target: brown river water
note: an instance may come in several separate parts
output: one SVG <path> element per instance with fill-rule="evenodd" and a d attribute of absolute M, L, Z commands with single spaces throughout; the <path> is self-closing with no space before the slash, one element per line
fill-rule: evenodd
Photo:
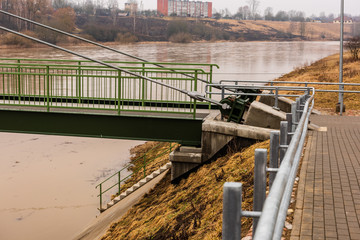
<path fill-rule="evenodd" d="M 96 184 L 124 166 L 129 160 L 129 149 L 143 142 L 137 141 L 37 135 L 6 133 L 0 133 L 0 240 L 59 240 L 70 239 L 79 232 L 98 215 L 98 204 Z M 118 49 L 151 61 L 172 62 L 212 63 L 219 64 L 220 69 L 214 71 L 214 81 L 225 79 L 250 80 L 271 80 L 298 67 L 312 62 L 339 51 L 339 42 L 254 42 L 234 43 L 226 42 L 224 43 L 193 43 L 189 44 L 151 43 L 111 46 Z M 64 59 L 79 59 L 65 53 L 45 47 L 43 48 L 23 49 L 19 48 L 7 49 L 0 49 L 0 58 L 41 58 Z M 132 61 L 132 59 L 95 47 L 82 46 L 67 48 L 100 60 Z"/>

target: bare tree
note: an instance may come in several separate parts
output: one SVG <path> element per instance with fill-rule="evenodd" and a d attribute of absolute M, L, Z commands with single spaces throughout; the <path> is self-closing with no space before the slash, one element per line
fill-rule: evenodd
<path fill-rule="evenodd" d="M 256 20 L 256 16 L 258 11 L 258 9 L 260 5 L 260 1 L 258 0 L 248 0 L 247 2 L 249 6 L 250 12 L 251 15 L 253 20 Z"/>
<path fill-rule="evenodd" d="M 269 7 L 267 7 L 264 12 L 265 21 L 266 20 L 270 20 L 270 21 L 274 20 L 273 8 Z"/>
<path fill-rule="evenodd" d="M 360 44 L 360 37 L 353 37 L 347 42 L 346 42 L 345 46 L 350 52 L 354 61 L 358 61 L 359 60 Z"/>

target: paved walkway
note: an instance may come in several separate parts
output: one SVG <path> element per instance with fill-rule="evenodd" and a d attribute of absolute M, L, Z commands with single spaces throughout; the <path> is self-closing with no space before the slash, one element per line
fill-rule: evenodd
<path fill-rule="evenodd" d="M 309 139 L 301 169 L 295 213 L 291 238 L 292 240 L 321 239 L 339 239 L 343 240 L 347 239 L 360 240 L 360 117 L 320 116 L 312 116 L 311 122 L 321 126 L 327 126 L 327 132 L 309 132 Z"/>

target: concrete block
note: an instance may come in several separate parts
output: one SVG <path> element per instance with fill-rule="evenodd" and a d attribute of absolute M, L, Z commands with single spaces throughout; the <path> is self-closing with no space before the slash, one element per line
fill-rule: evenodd
<path fill-rule="evenodd" d="M 201 162 L 206 162 L 218 152 L 234 138 L 234 136 L 220 133 L 205 131 L 203 129 L 202 138 L 202 150 L 203 148 L 202 158 Z"/>
<path fill-rule="evenodd" d="M 151 174 L 147 176 L 146 177 L 145 179 L 147 182 L 153 179 L 154 178 Z"/>
<path fill-rule="evenodd" d="M 200 148 L 185 146 L 181 146 L 180 148 L 180 152 L 187 153 L 202 153 L 202 149 Z"/>
<path fill-rule="evenodd" d="M 296 102 L 288 98 L 283 97 L 279 97 L 278 100 L 278 108 L 282 111 L 286 113 L 291 113 L 291 104 Z M 259 102 L 260 102 L 269 106 L 272 107 L 275 105 L 275 96 L 268 96 L 260 95 Z M 270 93 L 270 91 L 263 91 L 263 93 Z"/>
<path fill-rule="evenodd" d="M 193 169 L 200 165 L 201 164 L 195 163 L 183 163 L 173 162 L 172 164 L 171 179 L 172 181 L 176 179 Z"/>
<path fill-rule="evenodd" d="M 221 134 L 230 136 L 256 140 L 266 140 L 270 138 L 270 133 L 272 129 L 265 128 L 239 124 L 231 122 L 213 121 L 209 121 L 205 123 L 204 123 L 202 128 L 204 133 L 205 132 L 209 132 Z M 213 136 L 209 136 L 210 139 Z"/>
<path fill-rule="evenodd" d="M 177 162 L 194 163 L 201 163 L 202 161 L 202 154 L 200 153 L 182 152 L 178 150 L 176 150 L 172 152 L 169 157 L 171 162 Z"/>
<path fill-rule="evenodd" d="M 113 200 L 114 204 L 115 204 L 121 200 L 119 196 L 115 197 Z"/>
<path fill-rule="evenodd" d="M 132 187 L 128 189 L 124 192 L 128 195 L 131 194 L 133 192 L 133 188 Z"/>
<path fill-rule="evenodd" d="M 119 194 L 121 195 L 119 196 L 121 201 L 123 199 L 126 198 L 127 194 L 125 193 L 121 193 L 123 194 Z"/>
<path fill-rule="evenodd" d="M 150 175 L 154 178 L 156 177 L 161 173 L 155 172 L 154 172 Z"/>
<path fill-rule="evenodd" d="M 285 112 L 279 111 L 278 111 L 267 105 L 263 103 L 257 102 L 256 101 L 251 104 L 247 115 L 244 124 L 259 127 L 274 129 L 279 129 L 280 127 L 280 122 L 286 120 L 286 116 Z"/>
<path fill-rule="evenodd" d="M 114 202 L 112 201 L 108 203 L 107 204 L 107 208 L 111 208 L 114 204 Z"/>
<path fill-rule="evenodd" d="M 141 186 L 147 183 L 146 179 L 143 179 L 139 181 L 139 183 Z"/>

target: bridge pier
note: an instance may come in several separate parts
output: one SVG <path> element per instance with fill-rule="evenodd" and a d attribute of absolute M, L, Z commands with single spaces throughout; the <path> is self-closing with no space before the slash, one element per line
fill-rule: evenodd
<path fill-rule="evenodd" d="M 241 146 L 247 146 L 258 140 L 266 140 L 270 138 L 270 133 L 273 129 L 257 127 L 222 121 L 219 112 L 213 112 L 205 118 L 202 124 L 202 141 L 201 148 L 189 147 L 183 146 L 174 151 L 170 155 L 170 160 L 172 163 L 172 168 L 171 179 L 174 181 L 185 175 L 185 174 L 198 167 L 202 164 L 208 161 L 231 141 L 235 138 L 241 137 L 240 142 Z"/>

